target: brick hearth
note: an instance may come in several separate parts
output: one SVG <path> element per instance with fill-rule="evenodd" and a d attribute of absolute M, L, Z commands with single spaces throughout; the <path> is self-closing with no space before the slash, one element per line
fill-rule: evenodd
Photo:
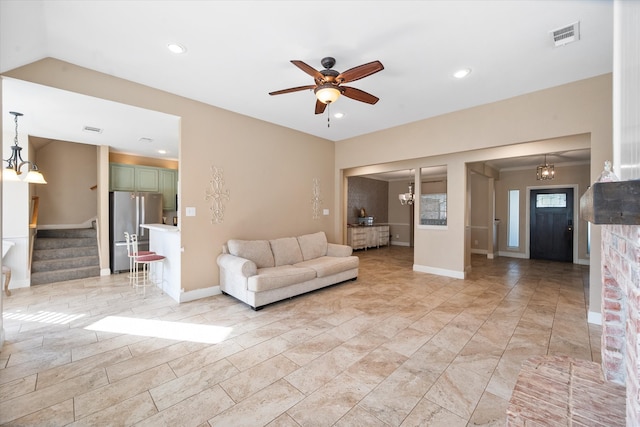
<path fill-rule="evenodd" d="M 626 386 L 627 425 L 640 426 L 640 361 L 638 336 L 640 332 L 640 225 L 604 225 L 602 229 L 602 253 L 603 289 L 602 312 L 603 316 L 602 345 L 602 363 L 605 379 Z"/>

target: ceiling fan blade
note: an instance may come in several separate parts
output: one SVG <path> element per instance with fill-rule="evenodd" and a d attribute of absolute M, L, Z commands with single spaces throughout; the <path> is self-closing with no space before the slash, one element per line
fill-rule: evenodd
<path fill-rule="evenodd" d="M 298 60 L 291 60 L 291 62 L 303 71 L 311 76 L 315 79 L 318 80 L 318 79 L 323 80 L 324 76 L 318 71 L 312 67 L 302 61 Z"/>
<path fill-rule="evenodd" d="M 277 95 L 289 93 L 299 91 L 310 89 L 313 89 L 317 86 L 313 85 L 306 85 L 308 86 L 303 86 L 286 89 L 280 90 L 278 91 L 270 92 L 269 95 Z"/>
<path fill-rule="evenodd" d="M 336 81 L 343 83 L 355 81 L 373 74 L 380 71 L 384 69 L 384 67 L 380 61 L 374 61 L 369 63 L 358 66 L 350 69 L 342 73 L 336 77 Z"/>
<path fill-rule="evenodd" d="M 370 104 L 374 104 L 378 102 L 379 98 L 375 96 L 356 88 L 350 87 L 341 86 L 342 91 L 342 95 L 352 99 Z"/>
<path fill-rule="evenodd" d="M 316 101 L 315 110 L 315 114 L 321 114 L 325 111 L 327 104 L 324 103 L 318 100 Z"/>

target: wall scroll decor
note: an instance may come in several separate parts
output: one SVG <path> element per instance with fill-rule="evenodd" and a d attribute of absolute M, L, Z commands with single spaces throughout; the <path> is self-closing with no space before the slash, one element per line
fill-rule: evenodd
<path fill-rule="evenodd" d="M 223 190 L 224 182 L 223 169 L 211 165 L 211 171 L 210 188 L 206 190 L 206 196 L 205 200 L 211 201 L 211 205 L 210 209 L 211 213 L 211 224 L 217 224 L 222 223 L 224 218 L 224 212 L 225 208 L 223 201 L 231 199 L 230 198 L 229 190 Z"/>
<path fill-rule="evenodd" d="M 312 204 L 313 218 L 315 220 L 319 219 L 320 213 L 320 206 L 322 202 L 320 198 L 320 186 L 319 179 L 315 178 L 313 180 L 312 201 L 311 199 Z"/>

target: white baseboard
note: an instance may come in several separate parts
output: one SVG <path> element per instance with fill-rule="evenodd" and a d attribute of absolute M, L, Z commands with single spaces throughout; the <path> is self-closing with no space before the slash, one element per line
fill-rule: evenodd
<path fill-rule="evenodd" d="M 423 266 L 415 264 L 413 266 L 413 271 L 427 273 L 442 276 L 460 279 L 465 279 L 465 271 L 457 271 L 426 266 Z"/>
<path fill-rule="evenodd" d="M 52 229 L 66 229 L 89 228 L 93 228 L 93 222 L 96 221 L 96 218 L 92 218 L 81 223 L 79 224 L 40 224 L 36 227 L 41 230 Z"/>
<path fill-rule="evenodd" d="M 528 259 L 527 255 L 524 253 L 516 252 L 504 251 L 500 251 L 499 254 L 499 256 L 509 257 L 516 258 L 524 259 Z"/>
<path fill-rule="evenodd" d="M 100 272 L 100 276 L 109 276 L 111 275 L 111 271 L 110 268 L 105 268 L 107 269 L 101 269 Z"/>
<path fill-rule="evenodd" d="M 180 303 L 192 301 L 212 296 L 221 294 L 220 287 L 218 286 L 211 286 L 213 287 L 204 288 L 186 292 L 181 292 L 177 299 L 171 294 L 172 298 Z"/>
<path fill-rule="evenodd" d="M 30 279 L 22 279 L 20 280 L 12 278 L 9 285 L 9 290 L 23 288 L 28 288 L 31 286 Z"/>
<path fill-rule="evenodd" d="M 390 241 L 391 245 L 397 246 L 401 246 L 408 247 L 410 246 L 409 242 L 395 241 Z"/>
<path fill-rule="evenodd" d="M 602 314 L 600 313 L 593 312 L 589 311 L 588 314 L 588 323 L 599 325 L 602 325 Z"/>
<path fill-rule="evenodd" d="M 578 259 L 577 264 L 581 265 L 585 265 L 589 266 L 590 264 L 590 260 L 588 259 Z"/>
<path fill-rule="evenodd" d="M 474 254 L 481 254 L 485 255 L 489 252 L 485 249 L 471 249 L 471 253 Z"/>

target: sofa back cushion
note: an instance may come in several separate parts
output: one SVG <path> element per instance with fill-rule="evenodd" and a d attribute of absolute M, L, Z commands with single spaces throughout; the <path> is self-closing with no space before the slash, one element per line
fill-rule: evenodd
<path fill-rule="evenodd" d="M 311 234 L 304 235 L 297 237 L 304 261 L 306 261 L 327 255 L 328 242 L 324 231 Z"/>
<path fill-rule="evenodd" d="M 241 257 L 253 261 L 258 268 L 275 267 L 274 259 L 269 241 L 265 240 L 229 240 L 227 244 L 229 252 L 232 255 Z"/>
<path fill-rule="evenodd" d="M 298 241 L 295 237 L 288 237 L 286 238 L 282 238 L 270 240 L 271 250 L 272 250 L 275 262 L 275 266 L 292 265 L 303 261 L 302 253 L 299 246 Z"/>

